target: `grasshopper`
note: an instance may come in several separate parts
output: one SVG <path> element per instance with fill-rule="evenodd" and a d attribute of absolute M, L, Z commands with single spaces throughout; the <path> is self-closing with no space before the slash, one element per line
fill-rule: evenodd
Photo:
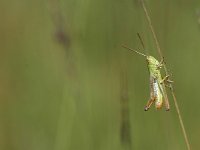
<path fill-rule="evenodd" d="M 145 57 L 146 57 L 148 70 L 149 70 L 150 80 L 150 98 L 147 103 L 144 109 L 146 111 L 151 107 L 152 103 L 156 102 L 155 103 L 155 105 L 156 109 L 160 109 L 162 107 L 163 103 L 163 100 L 164 98 L 166 110 L 169 111 L 170 109 L 170 107 L 168 99 L 165 88 L 166 82 L 169 83 L 174 82 L 170 80 L 169 79 L 169 75 L 167 75 L 163 78 L 162 78 L 160 70 L 162 68 L 164 61 L 164 59 L 163 58 L 160 62 L 152 56 L 148 56 L 140 52 L 133 49 L 129 48 L 126 46 L 123 45 L 121 46 L 131 51 L 136 52 L 136 53 Z"/>

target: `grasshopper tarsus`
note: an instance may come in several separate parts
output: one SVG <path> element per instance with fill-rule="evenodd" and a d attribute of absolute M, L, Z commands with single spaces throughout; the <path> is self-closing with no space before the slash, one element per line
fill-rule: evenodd
<path fill-rule="evenodd" d="M 169 79 L 165 81 L 167 81 L 167 83 L 173 83 L 175 82 Z"/>

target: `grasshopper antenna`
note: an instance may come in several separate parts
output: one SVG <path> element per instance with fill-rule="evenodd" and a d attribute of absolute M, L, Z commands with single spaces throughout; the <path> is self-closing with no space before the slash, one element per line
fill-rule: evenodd
<path fill-rule="evenodd" d="M 128 47 L 124 45 L 122 45 L 122 47 L 128 49 L 130 51 L 132 51 L 140 55 L 147 57 L 148 56 L 144 54 L 135 50 Z"/>
<path fill-rule="evenodd" d="M 142 38 L 138 32 L 137 35 L 143 48 L 143 49 L 147 55 L 147 53 L 146 49 L 144 43 L 144 42 Z"/>
<path fill-rule="evenodd" d="M 139 39 L 144 50 L 145 50 L 144 42 L 143 41 L 139 33 L 137 33 L 137 35 Z"/>

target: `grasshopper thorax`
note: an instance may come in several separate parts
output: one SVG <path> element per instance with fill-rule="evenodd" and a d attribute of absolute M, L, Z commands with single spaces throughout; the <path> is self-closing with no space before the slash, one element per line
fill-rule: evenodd
<path fill-rule="evenodd" d="M 153 56 L 146 56 L 147 62 L 150 64 L 159 65 L 159 61 L 154 58 Z"/>
<path fill-rule="evenodd" d="M 152 56 L 146 56 L 146 58 L 148 65 L 153 67 L 153 66 L 157 67 L 155 66 L 159 66 L 159 61 L 157 60 Z"/>
<path fill-rule="evenodd" d="M 160 72 L 159 68 L 160 64 L 153 56 L 146 56 L 146 57 L 148 68 L 150 75 L 151 76 L 154 78 L 160 78 L 161 76 L 160 77 Z"/>

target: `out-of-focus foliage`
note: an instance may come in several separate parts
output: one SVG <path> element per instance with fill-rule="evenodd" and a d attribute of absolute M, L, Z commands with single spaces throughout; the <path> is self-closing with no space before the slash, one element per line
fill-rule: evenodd
<path fill-rule="evenodd" d="M 171 111 L 166 113 L 164 109 L 157 111 L 152 107 L 148 112 L 142 111 L 149 97 L 149 79 L 145 59 L 122 48 L 121 43 L 133 48 L 139 48 L 140 51 L 144 52 L 136 35 L 137 31 L 142 35 L 148 53 L 158 58 L 153 39 L 140 4 L 137 0 L 59 0 L 48 0 L 44 1 L 38 0 L 29 0 L 13 1 L 0 0 L 0 129 L 0 149 L 5 150 L 110 150 L 120 150 L 127 149 L 142 150 L 146 149 L 151 150 L 185 150 L 186 147 L 172 98 L 170 95 Z M 168 67 L 173 76 L 175 91 L 192 148 L 197 150 L 200 145 L 199 141 L 200 111 L 199 79 L 200 73 L 199 67 L 200 63 L 200 2 L 181 0 L 176 1 L 170 0 L 159 1 L 147 0 L 147 6 Z M 58 40 L 59 20 L 57 13 L 61 15 L 61 24 L 70 43 L 68 47 Z"/>

